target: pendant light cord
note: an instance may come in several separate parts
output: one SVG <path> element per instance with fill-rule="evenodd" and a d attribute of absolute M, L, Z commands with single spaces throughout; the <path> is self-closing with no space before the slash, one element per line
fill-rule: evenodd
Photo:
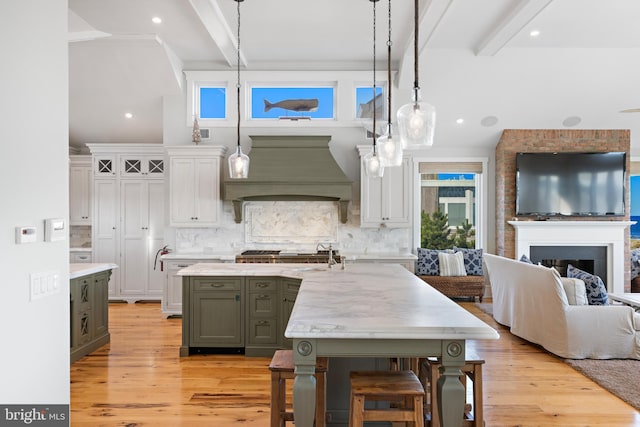
<path fill-rule="evenodd" d="M 387 88 L 388 92 L 388 130 L 391 134 L 392 115 L 391 117 L 391 103 L 392 97 L 391 90 L 392 92 L 391 73 L 391 48 L 392 44 L 391 35 L 391 0 L 388 0 L 388 31 L 387 52 L 388 56 L 387 61 L 388 74 L 387 72 L 388 84 Z"/>
<path fill-rule="evenodd" d="M 414 87 L 416 102 L 418 102 L 418 92 L 420 88 L 418 78 L 419 73 L 418 68 L 418 54 L 419 32 L 419 25 L 418 21 L 419 7 L 419 0 L 415 0 L 414 3 Z"/>
<path fill-rule="evenodd" d="M 240 94 L 240 90 L 241 86 L 240 79 L 240 25 L 241 21 L 240 16 L 240 3 L 244 0 L 236 0 L 237 4 L 237 86 L 237 149 L 239 154 L 240 152 Z"/>
<path fill-rule="evenodd" d="M 376 133 L 377 135 L 376 126 L 376 99 L 377 95 L 376 74 L 376 2 L 379 0 L 371 0 L 373 4 L 373 122 L 373 131 L 372 135 L 373 143 L 373 154 L 376 155 Z"/>

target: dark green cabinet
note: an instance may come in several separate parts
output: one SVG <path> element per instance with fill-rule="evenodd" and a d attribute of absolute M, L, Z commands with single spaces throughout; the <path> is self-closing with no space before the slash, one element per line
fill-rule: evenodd
<path fill-rule="evenodd" d="M 242 347 L 244 342 L 244 327 L 243 286 L 241 278 L 194 278 L 192 285 L 192 293 L 190 302 L 192 317 L 188 320 L 191 324 L 191 331 L 190 342 L 192 347 Z"/>
<path fill-rule="evenodd" d="M 271 356 L 275 350 L 282 348 L 291 348 L 291 342 L 283 336 L 300 284 L 301 280 L 276 277 L 183 277 L 183 340 L 180 352 L 181 357 L 188 355 L 192 349 L 205 348 L 244 348 L 246 356 Z"/>
<path fill-rule="evenodd" d="M 108 326 L 108 286 L 111 270 L 95 273 L 70 280 L 70 359 L 71 363 L 92 352 L 110 341 Z"/>

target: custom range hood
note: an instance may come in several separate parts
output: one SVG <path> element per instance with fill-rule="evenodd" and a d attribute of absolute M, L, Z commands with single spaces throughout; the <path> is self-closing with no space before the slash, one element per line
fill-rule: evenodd
<path fill-rule="evenodd" d="M 345 175 L 331 154 L 329 148 L 330 136 L 250 136 L 252 144 L 248 179 L 231 179 L 225 174 L 222 191 L 223 199 L 233 202 L 236 223 L 242 222 L 242 201 L 337 201 L 339 206 L 340 222 L 347 223 L 347 208 L 352 196 L 352 183 Z"/>

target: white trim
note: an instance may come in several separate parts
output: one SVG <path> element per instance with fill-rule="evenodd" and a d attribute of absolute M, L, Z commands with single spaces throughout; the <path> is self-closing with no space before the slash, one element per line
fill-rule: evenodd
<path fill-rule="evenodd" d="M 439 158 L 429 157 L 427 152 L 421 152 L 412 155 L 414 168 L 413 203 L 413 213 L 414 217 L 413 224 L 413 248 L 420 247 L 420 229 L 421 219 L 420 210 L 416 207 L 422 205 L 417 201 L 420 201 L 421 193 L 421 182 L 419 170 L 419 163 L 423 162 L 438 163 L 446 163 L 475 162 L 482 163 L 482 173 L 474 174 L 479 181 L 476 186 L 476 195 L 475 199 L 476 205 L 476 247 L 487 249 L 488 223 L 487 201 L 488 193 L 488 165 L 489 159 L 486 157 L 445 157 Z"/>

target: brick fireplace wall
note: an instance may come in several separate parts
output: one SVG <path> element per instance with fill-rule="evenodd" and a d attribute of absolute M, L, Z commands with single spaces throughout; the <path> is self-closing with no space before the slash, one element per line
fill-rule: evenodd
<path fill-rule="evenodd" d="M 511 130 L 504 130 L 495 152 L 496 162 L 496 240 L 495 244 L 496 254 L 515 259 L 515 230 L 506 222 L 515 217 L 516 191 L 515 162 L 516 152 L 627 152 L 627 159 L 626 171 L 630 171 L 630 130 Z M 630 211 L 629 206 L 629 180 L 627 175 L 627 182 L 625 200 L 625 218 L 588 218 L 588 220 L 629 220 Z M 629 244 L 628 239 L 625 248 L 625 256 L 626 284 L 629 280 Z M 571 220 L 580 220 L 580 218 L 571 218 Z M 628 228 L 626 232 L 628 238 L 629 232 Z"/>

